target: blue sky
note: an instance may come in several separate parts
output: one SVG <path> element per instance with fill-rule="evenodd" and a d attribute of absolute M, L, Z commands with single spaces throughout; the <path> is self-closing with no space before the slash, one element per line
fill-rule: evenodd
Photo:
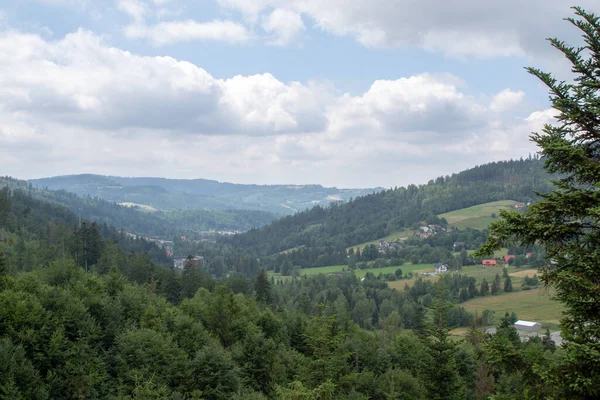
<path fill-rule="evenodd" d="M 522 68 L 527 65 L 540 66 L 568 79 L 568 68 L 560 56 L 551 50 L 543 38 L 555 35 L 577 44 L 579 33 L 561 19 L 571 13 L 563 0 L 493 1 L 458 0 L 454 2 L 394 0 L 209 0 L 197 1 L 175 0 L 0 0 L 0 51 L 5 53 L 0 66 L 0 90 L 0 154 L 4 160 L 2 173 L 24 178 L 83 172 L 132 176 L 147 175 L 186 178 L 206 178 L 245 183 L 318 183 L 330 186 L 350 187 L 397 186 L 421 182 L 484 162 L 523 156 L 535 151 L 527 136 L 552 118 L 545 89 Z M 591 11 L 596 2 L 584 1 Z"/>

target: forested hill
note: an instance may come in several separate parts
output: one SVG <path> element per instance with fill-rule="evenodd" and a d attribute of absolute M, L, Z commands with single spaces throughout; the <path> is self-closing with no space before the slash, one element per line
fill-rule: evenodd
<path fill-rule="evenodd" d="M 395 188 L 355 199 L 345 204 L 333 204 L 328 207 L 318 207 L 283 218 L 259 229 L 254 229 L 244 234 L 222 239 L 236 247 L 258 249 L 258 254 L 267 255 L 300 246 L 344 248 L 368 241 L 378 239 L 419 222 L 433 219 L 438 214 L 488 202 L 507 199 L 526 202 L 535 199 L 535 192 L 546 192 L 551 188 L 550 177 L 543 169 L 543 161 L 535 157 L 526 159 L 497 162 L 481 165 L 451 176 L 439 177 L 424 185 Z"/>
<path fill-rule="evenodd" d="M 182 235 L 191 236 L 200 235 L 199 232 L 212 230 L 221 231 L 245 231 L 255 227 L 260 227 L 274 220 L 278 216 L 272 213 L 255 210 L 197 210 L 145 212 L 142 208 L 124 206 L 96 197 L 82 196 L 63 190 L 51 190 L 35 188 L 29 182 L 6 177 L 0 177 L 0 188 L 20 189 L 26 192 L 30 196 L 63 206 L 85 219 L 102 224 L 106 224 L 139 235 L 167 239 Z"/>
<path fill-rule="evenodd" d="M 368 194 L 381 189 L 349 189 L 327 188 L 320 185 L 259 185 L 237 184 L 200 179 L 130 178 L 84 174 L 29 180 L 35 187 L 56 190 L 66 190 L 82 196 L 89 196 L 120 203 L 132 203 L 151 207 L 161 210 L 257 210 L 286 215 L 318 205 L 326 205 L 332 202 L 349 200 L 351 198 Z"/>

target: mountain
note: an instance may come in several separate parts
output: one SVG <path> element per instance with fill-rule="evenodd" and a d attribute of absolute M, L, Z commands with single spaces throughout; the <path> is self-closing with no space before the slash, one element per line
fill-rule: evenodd
<path fill-rule="evenodd" d="M 300 247 L 342 249 L 362 243 L 382 238 L 390 234 L 426 221 L 437 224 L 439 214 L 493 201 L 512 200 L 523 202 L 533 201 L 536 197 L 535 191 L 547 193 L 551 188 L 550 176 L 543 170 L 543 161 L 536 157 L 525 159 L 491 163 L 476 167 L 451 176 L 439 177 L 425 185 L 404 187 L 383 191 L 354 199 L 344 204 L 333 203 L 327 207 L 316 207 L 281 219 L 261 228 L 251 230 L 246 233 L 221 240 L 235 247 L 256 251 L 258 255 L 265 256 Z"/>
<path fill-rule="evenodd" d="M 320 185 L 258 185 L 236 184 L 203 179 L 199 179 L 133 178 L 83 174 L 29 180 L 35 187 L 56 190 L 65 190 L 83 196 L 89 196 L 119 203 L 139 205 L 161 210 L 258 210 L 281 214 L 290 214 L 318 205 L 325 205 L 339 201 L 345 201 L 381 190 L 381 188 L 371 189 L 348 189 L 326 188 Z"/>

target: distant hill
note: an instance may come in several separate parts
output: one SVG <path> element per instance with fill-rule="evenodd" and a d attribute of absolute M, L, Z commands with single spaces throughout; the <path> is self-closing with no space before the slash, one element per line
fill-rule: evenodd
<path fill-rule="evenodd" d="M 29 180 L 37 188 L 45 188 L 53 190 L 65 190 L 83 196 L 91 196 L 118 203 L 132 203 L 142 206 L 147 206 L 160 210 L 258 210 L 281 214 L 291 214 L 319 205 L 324 206 L 333 202 L 347 201 L 353 198 L 366 195 L 383 189 L 348 189 L 326 188 L 320 185 L 251 185 L 227 183 L 202 179 L 130 178 L 83 174 Z"/>
<path fill-rule="evenodd" d="M 256 251 L 258 255 L 270 255 L 294 248 L 318 248 L 341 249 L 382 238 L 412 227 L 423 221 L 435 221 L 439 214 L 496 201 L 507 200 L 526 202 L 535 200 L 536 192 L 547 192 L 552 188 L 550 177 L 543 168 L 543 161 L 535 157 L 525 159 L 492 163 L 475 167 L 451 176 L 439 177 L 424 185 L 396 188 L 358 198 L 345 204 L 333 204 L 328 207 L 318 207 L 283 218 L 261 228 L 222 240 L 236 247 Z"/>
<path fill-rule="evenodd" d="M 162 211 L 148 212 L 148 208 L 129 205 L 123 206 L 101 198 L 88 196 L 82 196 L 63 190 L 55 190 L 35 188 L 32 184 L 25 181 L 7 177 L 0 177 L 0 187 L 7 187 L 13 190 L 22 190 L 32 197 L 65 207 L 84 219 L 111 226 L 143 236 L 169 239 L 174 236 L 183 235 L 192 236 L 204 231 L 244 231 L 265 225 L 277 218 L 277 214 L 258 210 L 200 210 Z"/>

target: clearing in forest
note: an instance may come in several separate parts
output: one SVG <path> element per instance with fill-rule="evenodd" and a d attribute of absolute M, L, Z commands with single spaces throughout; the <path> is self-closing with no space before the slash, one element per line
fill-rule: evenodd
<path fill-rule="evenodd" d="M 453 211 L 439 215 L 440 218 L 445 218 L 448 222 L 449 225 L 459 229 L 464 229 L 468 227 L 475 229 L 485 229 L 497 218 L 491 217 L 494 213 L 498 218 L 500 210 L 514 209 L 515 201 L 511 200 L 502 200 L 478 205 Z"/>

